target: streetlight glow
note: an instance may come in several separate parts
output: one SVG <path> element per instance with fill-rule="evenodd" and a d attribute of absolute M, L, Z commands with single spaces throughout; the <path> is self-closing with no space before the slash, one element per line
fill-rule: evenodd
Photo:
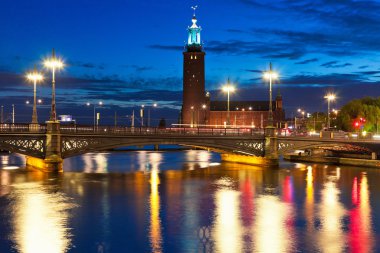
<path fill-rule="evenodd" d="M 36 72 L 33 72 L 27 73 L 26 77 L 29 81 L 38 82 L 43 80 L 43 75 L 41 73 L 34 71 Z"/>
<path fill-rule="evenodd" d="M 49 69 L 51 69 L 52 75 L 52 99 L 51 110 L 50 121 L 53 122 L 57 122 L 56 109 L 56 103 L 55 84 L 55 71 L 63 68 L 64 66 L 64 64 L 62 60 L 56 57 L 54 48 L 52 51 L 52 57 L 45 60 L 44 62 L 44 66 Z"/>
<path fill-rule="evenodd" d="M 275 72 L 270 70 L 271 71 L 264 72 L 264 76 L 263 74 L 264 79 L 268 80 L 272 79 L 273 80 L 277 80 L 279 77 L 278 73 Z"/>
<path fill-rule="evenodd" d="M 33 94 L 34 95 L 33 104 L 32 123 L 32 124 L 36 124 L 38 123 L 37 114 L 37 107 L 36 91 L 37 83 L 42 81 L 44 77 L 43 77 L 42 73 L 38 72 L 36 68 L 36 66 L 33 71 L 28 73 L 27 73 L 26 77 L 28 81 L 33 82 L 34 87 Z M 27 101 L 27 104 L 29 104 L 29 101 Z"/>
<path fill-rule="evenodd" d="M 235 92 L 235 87 L 231 85 L 226 85 L 222 87 L 222 89 L 223 91 L 228 93 L 231 92 Z"/>
<path fill-rule="evenodd" d="M 272 94 L 272 85 L 273 81 L 278 79 L 279 77 L 278 73 L 272 70 L 272 63 L 270 63 L 269 67 L 269 71 L 264 72 L 263 76 L 264 78 L 265 79 L 269 81 L 269 113 L 268 122 L 270 127 L 273 127 L 273 113 Z"/>
<path fill-rule="evenodd" d="M 324 98 L 328 100 L 329 101 L 334 101 L 336 98 L 335 94 L 327 94 Z"/>
<path fill-rule="evenodd" d="M 230 94 L 231 92 L 235 92 L 235 88 L 234 86 L 230 84 L 230 81 L 228 77 L 227 84 L 222 87 L 222 90 L 227 93 L 227 119 L 226 123 L 228 127 L 230 124 Z"/>
<path fill-rule="evenodd" d="M 327 99 L 328 104 L 327 119 L 327 126 L 329 130 L 330 128 L 330 102 L 335 100 L 336 98 L 335 94 L 331 93 L 328 94 L 324 96 L 326 97 L 323 98 Z"/>
<path fill-rule="evenodd" d="M 63 68 L 64 66 L 64 62 L 62 60 L 55 57 L 51 57 L 53 58 L 46 59 L 44 62 L 44 65 L 46 68 L 58 70 Z"/>

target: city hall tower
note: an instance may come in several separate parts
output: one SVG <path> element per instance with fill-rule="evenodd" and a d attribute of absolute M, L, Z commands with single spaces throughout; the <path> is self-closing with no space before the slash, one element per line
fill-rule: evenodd
<path fill-rule="evenodd" d="M 197 19 L 194 12 L 191 27 L 188 27 L 188 38 L 183 55 L 184 62 L 183 63 L 183 90 L 182 121 L 181 123 L 195 127 L 197 126 L 206 124 L 208 120 L 209 101 L 208 94 L 206 97 L 205 88 L 205 53 L 202 46 L 201 39 L 201 27 L 197 25 Z"/>

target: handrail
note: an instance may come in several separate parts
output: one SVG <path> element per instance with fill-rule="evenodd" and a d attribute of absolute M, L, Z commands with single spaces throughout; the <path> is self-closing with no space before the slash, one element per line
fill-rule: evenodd
<path fill-rule="evenodd" d="M 88 126 L 84 125 L 68 126 L 60 126 L 61 133 L 93 134 L 102 135 L 106 134 L 115 135 L 190 135 L 192 136 L 197 135 L 218 136 L 222 135 L 227 136 L 254 136 L 259 135 L 261 136 L 265 133 L 261 130 L 249 128 L 219 128 L 197 127 L 171 127 L 167 128 L 147 127 L 125 127 L 103 126 Z"/>
<path fill-rule="evenodd" d="M 37 124 L 15 123 L 1 123 L 0 126 L 0 133 L 46 133 L 47 128 L 46 125 L 47 124 Z"/>

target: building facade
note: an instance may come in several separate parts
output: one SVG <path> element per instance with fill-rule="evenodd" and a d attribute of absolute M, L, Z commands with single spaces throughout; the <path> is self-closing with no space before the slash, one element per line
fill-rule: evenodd
<path fill-rule="evenodd" d="M 268 125 L 269 109 L 269 101 L 230 101 L 230 112 L 227 111 L 227 101 L 211 101 L 208 121 L 208 125 L 215 127 L 223 127 L 227 126 L 228 118 L 229 113 L 229 117 L 230 127 L 240 127 L 259 128 L 263 128 Z M 273 112 L 274 125 L 278 127 L 284 127 L 285 113 L 282 107 L 282 96 L 278 95 L 275 101 L 272 102 Z"/>

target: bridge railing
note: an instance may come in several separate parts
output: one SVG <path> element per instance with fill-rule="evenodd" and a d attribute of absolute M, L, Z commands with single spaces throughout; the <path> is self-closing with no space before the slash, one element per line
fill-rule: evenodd
<path fill-rule="evenodd" d="M 103 126 L 83 126 L 79 125 L 75 126 L 64 126 L 60 125 L 61 133 L 92 134 L 96 134 L 103 135 L 107 134 L 124 135 L 188 135 L 221 136 L 219 135 L 228 136 L 263 136 L 264 132 L 261 130 L 249 128 L 189 128 L 171 128 L 163 128 L 141 127 L 125 127 Z"/>
<path fill-rule="evenodd" d="M 37 133 L 45 133 L 46 131 L 46 125 L 44 124 L 35 124 L 19 123 L 15 124 L 9 123 L 2 123 L 4 124 L 0 124 L 0 133 L 32 133 L 30 132 Z"/>
<path fill-rule="evenodd" d="M 264 133 L 263 129 L 245 128 L 220 128 L 198 127 L 171 127 L 167 128 L 145 127 L 130 127 L 100 126 L 76 125 L 60 125 L 60 132 L 64 134 L 81 134 L 114 135 L 187 135 L 192 136 L 196 135 L 199 136 L 253 136 L 262 137 Z M 46 124 L 35 124 L 21 123 L 13 124 L 5 123 L 0 125 L 0 133 L 46 133 L 47 129 Z"/>

